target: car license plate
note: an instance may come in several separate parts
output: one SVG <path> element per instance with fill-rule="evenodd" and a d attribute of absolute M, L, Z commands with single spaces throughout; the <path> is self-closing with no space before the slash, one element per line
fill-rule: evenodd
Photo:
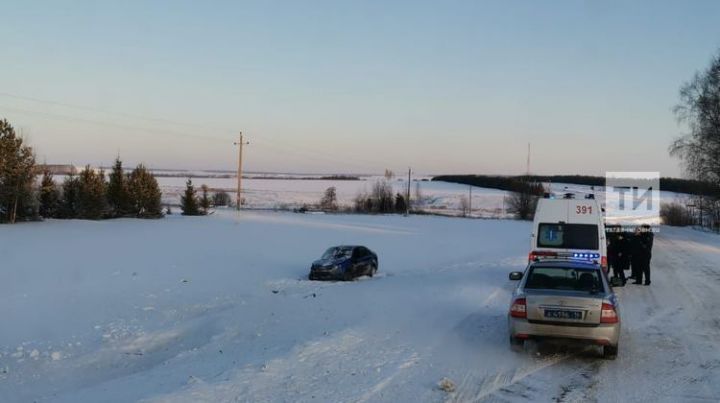
<path fill-rule="evenodd" d="M 561 319 L 582 320 L 582 311 L 577 311 L 561 310 L 545 309 L 544 314 L 545 318 L 557 319 Z"/>

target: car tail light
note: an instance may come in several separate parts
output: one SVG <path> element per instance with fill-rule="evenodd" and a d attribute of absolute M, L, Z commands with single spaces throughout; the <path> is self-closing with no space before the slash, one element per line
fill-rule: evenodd
<path fill-rule="evenodd" d="M 518 318 L 527 318 L 526 302 L 526 298 L 516 298 L 513 302 L 510 308 L 510 313 L 511 317 Z"/>
<path fill-rule="evenodd" d="M 601 313 L 600 323 L 619 323 L 619 318 L 615 309 L 613 305 L 607 303 L 603 303 Z"/>
<path fill-rule="evenodd" d="M 551 251 L 531 251 L 529 254 L 528 258 L 529 262 L 531 262 L 542 257 L 556 257 L 558 256 L 557 252 Z"/>

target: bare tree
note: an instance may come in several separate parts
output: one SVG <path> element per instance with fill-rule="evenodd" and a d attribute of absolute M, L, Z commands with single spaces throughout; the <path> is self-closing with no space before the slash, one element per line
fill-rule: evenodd
<path fill-rule="evenodd" d="M 396 199 L 392 187 L 386 180 L 382 179 L 375 182 L 369 194 L 364 192 L 357 195 L 354 201 L 354 208 L 356 212 L 377 213 L 391 213 L 395 211 L 396 203 Z"/>
<path fill-rule="evenodd" d="M 666 203 L 661 205 L 660 210 L 660 215 L 664 224 L 672 226 L 685 226 L 692 225 L 692 215 L 687 207 L 676 202 Z"/>
<path fill-rule="evenodd" d="M 395 200 L 392 187 L 386 180 L 379 180 L 374 183 L 371 195 L 373 202 L 373 210 L 377 213 L 385 213 L 392 212 L 394 209 Z"/>
<path fill-rule="evenodd" d="M 424 204 L 424 196 L 422 191 L 420 182 L 416 182 L 415 185 L 415 199 L 414 203 L 415 203 L 420 206 Z"/>
<path fill-rule="evenodd" d="M 704 71 L 696 73 L 690 81 L 683 84 L 680 90 L 680 100 L 673 110 L 679 123 L 684 123 L 689 131 L 685 134 L 675 139 L 669 149 L 671 155 L 679 157 L 682 161 L 687 174 L 693 178 L 707 183 L 716 188 L 720 188 L 720 52 L 712 60 L 709 67 Z M 701 200 L 701 205 L 708 206 L 707 210 L 700 209 L 700 222 L 702 226 L 706 221 L 711 227 L 716 228 L 720 225 L 720 212 L 717 207 L 720 203 L 720 191 L 706 200 Z"/>
<path fill-rule="evenodd" d="M 324 195 L 320 202 L 321 209 L 326 210 L 334 211 L 338 209 L 336 190 L 336 187 L 330 187 L 325 190 Z"/>
<path fill-rule="evenodd" d="M 529 220 L 533 219 L 538 198 L 545 192 L 542 184 L 530 181 L 529 178 L 521 178 L 514 186 L 515 190 L 510 195 L 505 198 L 505 202 L 508 212 L 515 215 L 517 219 L 525 220 Z"/>
<path fill-rule="evenodd" d="M 231 206 L 232 204 L 232 199 L 228 193 L 226 191 L 220 190 L 213 194 L 212 198 L 212 202 L 213 206 L 217 207 L 222 206 Z"/>

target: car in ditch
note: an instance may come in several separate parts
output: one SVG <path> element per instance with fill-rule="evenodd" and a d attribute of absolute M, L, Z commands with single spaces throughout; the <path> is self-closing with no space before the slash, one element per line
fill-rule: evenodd
<path fill-rule="evenodd" d="M 533 260 L 523 272 L 516 271 L 509 274 L 510 280 L 519 281 L 514 291 L 508 314 L 508 321 L 511 346 L 517 350 L 521 350 L 527 340 L 537 340 L 550 339 L 587 343 L 601 346 L 605 358 L 614 359 L 618 353 L 621 323 L 618 299 L 612 287 L 619 285 L 615 279 L 611 283 L 601 265 L 594 261 L 566 259 Z"/>
<path fill-rule="evenodd" d="M 367 276 L 372 277 L 377 273 L 378 267 L 378 258 L 376 254 L 366 247 L 362 246 L 356 246 L 344 245 L 331 247 L 327 249 L 321 258 L 312 263 L 309 275 L 309 280 L 352 280 L 361 276 Z"/>

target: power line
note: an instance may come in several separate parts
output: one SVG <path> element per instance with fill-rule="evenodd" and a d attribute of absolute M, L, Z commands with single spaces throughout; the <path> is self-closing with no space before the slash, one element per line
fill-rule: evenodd
<path fill-rule="evenodd" d="M 15 99 L 43 104 L 99 113 L 118 117 L 134 119 L 186 127 L 205 131 L 209 130 L 227 133 L 234 133 L 234 131 L 226 128 L 216 127 L 185 122 L 180 122 L 167 119 L 105 110 L 98 108 L 25 96 L 0 91 L 0 96 Z M 78 122 L 127 130 L 132 130 L 165 135 L 170 135 L 196 139 L 228 142 L 228 138 L 209 136 L 204 136 L 159 128 L 151 128 L 134 125 L 121 124 L 95 119 L 91 119 L 48 112 L 44 112 L 12 107 L 2 106 L 3 109 L 20 113 L 73 122 Z M 365 170 L 372 166 L 378 166 L 378 163 L 351 157 L 345 157 L 338 159 L 331 157 L 327 154 L 292 145 L 291 147 L 281 145 L 269 139 L 260 138 L 255 140 L 262 145 L 302 158 L 309 156 L 315 159 L 321 159 L 342 166 L 350 165 Z"/>
<path fill-rule="evenodd" d="M 207 130 L 209 128 L 218 131 L 230 133 L 234 133 L 234 131 L 227 128 L 214 127 L 207 125 L 202 125 L 193 123 L 173 121 L 169 119 L 139 115 L 122 112 L 110 111 L 98 108 L 81 105 L 67 103 L 41 99 L 37 98 L 18 95 L 4 92 L 0 92 L 0 96 L 27 101 L 50 105 L 61 106 L 67 108 L 89 111 L 111 115 L 115 115 L 119 117 L 150 121 L 153 122 L 170 124 L 178 126 L 185 126 L 190 128 Z"/>
<path fill-rule="evenodd" d="M 55 113 L 35 111 L 11 107 L 1 106 L 2 109 L 18 113 L 41 116 L 47 118 L 73 122 L 77 122 L 105 127 L 110 127 L 119 129 L 140 131 L 164 135 L 178 136 L 195 139 L 216 141 L 226 143 L 229 139 L 211 136 L 204 136 L 164 129 L 142 127 L 79 117 L 75 116 L 69 116 Z M 332 158 L 322 153 L 299 149 L 293 146 L 292 148 L 280 145 L 270 140 L 264 139 L 256 140 L 262 148 L 263 146 L 296 156 L 300 158 L 311 156 L 316 159 L 320 159 L 340 165 L 351 165 L 364 168 L 372 164 L 364 163 L 366 164 L 354 163 L 346 159 L 342 160 Z"/>
<path fill-rule="evenodd" d="M 73 122 L 72 121 L 92 124 L 101 126 L 112 127 L 127 130 L 132 130 L 148 132 L 159 134 L 179 136 L 198 139 L 227 142 L 228 138 L 224 138 L 209 136 L 203 136 L 163 129 L 153 128 L 149 128 L 120 124 L 109 122 L 64 115 L 46 112 L 33 111 L 17 108 L 2 106 L 2 109 L 18 113 L 34 115 L 38 115 L 50 118 Z"/>

